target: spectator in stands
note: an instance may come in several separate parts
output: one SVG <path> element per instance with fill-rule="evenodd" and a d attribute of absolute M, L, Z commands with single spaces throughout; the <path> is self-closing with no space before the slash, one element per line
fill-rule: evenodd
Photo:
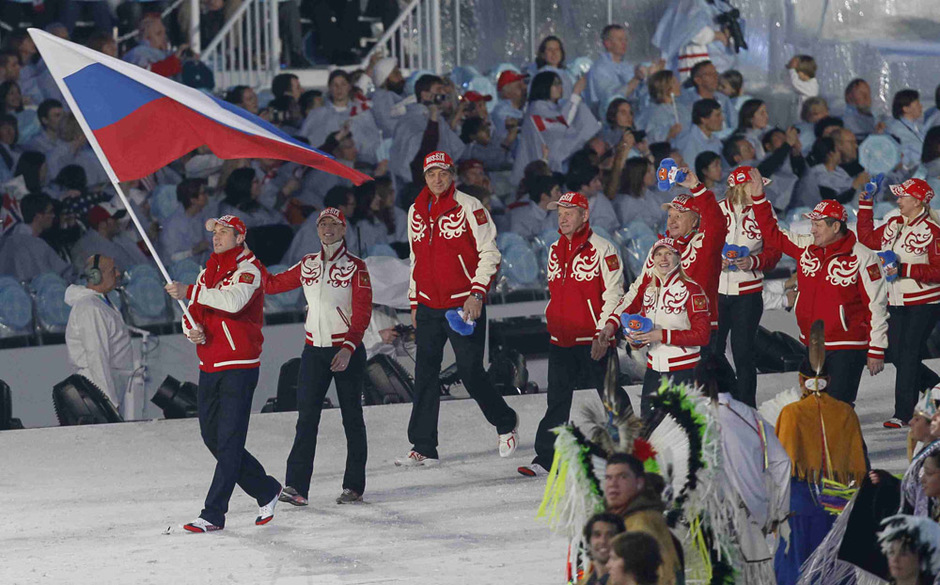
<path fill-rule="evenodd" d="M 318 250 L 321 246 L 317 229 L 317 222 L 318 214 L 311 214 L 296 233 L 282 261 L 285 264 L 293 266 L 305 256 Z M 356 203 L 353 188 L 341 185 L 336 185 L 329 190 L 324 198 L 324 208 L 329 207 L 340 209 L 346 218 L 354 213 Z M 346 247 L 354 246 L 358 248 L 358 243 L 350 241 L 350 234 L 346 234 Z"/>
<path fill-rule="evenodd" d="M 529 95 L 529 101 L 516 152 L 511 181 L 517 185 L 522 178 L 524 168 L 532 161 L 542 159 L 547 161 L 552 171 L 565 172 L 567 160 L 601 129 L 601 125 L 582 101 L 581 94 L 586 86 L 586 78 L 580 78 L 573 88 L 571 97 L 568 101 L 561 100 L 562 84 L 560 78 L 553 72 L 542 72 L 533 79 Z"/>
<path fill-rule="evenodd" d="M 604 495 L 607 511 L 623 517 L 627 533 L 636 532 L 644 533 L 652 537 L 658 545 L 663 564 L 660 570 L 658 584 L 663 585 L 670 585 L 676 582 L 676 575 L 682 570 L 680 556 L 663 515 L 664 505 L 659 495 L 649 487 L 643 465 L 636 457 L 623 453 L 616 453 L 608 457 L 604 480 Z M 618 571 L 618 559 L 623 559 L 617 553 L 618 549 L 625 554 L 622 548 L 617 547 L 615 538 L 612 544 L 611 558 L 608 563 L 608 567 Z"/>
<path fill-rule="evenodd" d="M 499 96 L 499 100 L 490 115 L 493 126 L 493 138 L 501 142 L 511 132 L 520 128 L 524 114 L 523 109 L 526 103 L 527 92 L 526 77 L 520 73 L 508 68 L 500 74 L 497 80 L 497 88 Z"/>
<path fill-rule="evenodd" d="M 79 165 L 85 172 L 88 185 L 92 187 L 110 182 L 100 162 L 88 142 L 86 137 L 74 115 L 68 114 L 60 120 L 57 130 L 58 143 L 52 151 L 47 154 L 50 175 L 57 176 L 62 169 L 69 165 Z"/>
<path fill-rule="evenodd" d="M 176 196 L 182 207 L 178 209 L 166 219 L 160 232 L 159 241 L 164 259 L 172 263 L 187 258 L 192 258 L 198 266 L 205 264 L 211 249 L 211 234 L 205 230 L 205 221 L 214 215 L 208 208 L 209 198 L 206 181 L 202 179 L 190 178 L 182 181 L 176 188 Z"/>
<path fill-rule="evenodd" d="M 89 14 L 94 23 L 96 29 L 101 30 L 110 30 L 113 25 L 113 18 L 110 5 L 106 0 L 61 0 L 59 11 L 59 17 L 68 30 L 69 34 L 73 33 L 77 20 L 84 15 Z"/>
<path fill-rule="evenodd" d="M 0 241 L 0 274 L 14 275 L 19 281 L 29 281 L 37 275 L 48 272 L 54 272 L 70 281 L 74 273 L 72 265 L 56 254 L 55 250 L 40 236 L 51 228 L 55 220 L 53 200 L 45 194 L 28 194 L 20 202 L 20 206 L 23 222 L 15 225 Z"/>
<path fill-rule="evenodd" d="M 587 93 L 585 97 L 595 112 L 604 107 L 615 96 L 631 98 L 648 73 L 656 73 L 643 66 L 633 66 L 626 58 L 628 39 L 626 28 L 618 23 L 605 26 L 601 34 L 601 38 L 604 50 L 595 61 L 587 75 Z"/>
<path fill-rule="evenodd" d="M 562 81 L 563 87 L 563 99 L 568 99 L 572 92 L 574 81 L 565 67 L 566 53 L 561 39 L 554 35 L 548 35 L 540 42 L 534 63 L 530 65 L 527 71 L 528 77 L 532 78 L 540 72 L 547 71 L 556 73 Z"/>
<path fill-rule="evenodd" d="M 123 55 L 123 60 L 149 70 L 162 76 L 172 78 L 178 76 L 182 71 L 182 64 L 181 57 L 189 48 L 187 44 L 183 44 L 174 52 L 170 51 L 166 28 L 159 14 L 147 14 L 140 21 L 138 25 L 138 44 Z"/>
<path fill-rule="evenodd" d="M 135 244 L 122 235 L 122 220 L 127 214 L 126 210 L 120 209 L 108 202 L 103 202 L 89 209 L 86 219 L 87 230 L 72 248 L 72 262 L 77 272 L 81 272 L 85 264 L 85 260 L 95 254 L 101 254 L 113 258 L 117 265 L 126 270 L 136 265 L 146 263 L 147 259 L 141 250 Z"/>
<path fill-rule="evenodd" d="M 610 200 L 606 196 L 602 189 L 603 184 L 601 178 L 599 169 L 586 160 L 573 161 L 565 177 L 565 182 L 568 190 L 580 193 L 588 200 L 593 227 L 604 229 L 611 235 L 620 227 L 617 215 Z"/>
<path fill-rule="evenodd" d="M 870 86 L 864 79 L 855 78 L 846 86 L 844 94 L 846 106 L 842 117 L 845 127 L 855 134 L 858 140 L 862 140 L 870 134 L 884 132 L 885 124 L 875 119 L 872 110 L 872 99 Z"/>
<path fill-rule="evenodd" d="M 17 121 L 15 117 L 9 114 L 0 114 L 0 184 L 4 183 L 13 178 L 13 174 L 19 155 L 16 148 L 18 141 L 18 132 Z"/>
<path fill-rule="evenodd" d="M 762 137 L 770 128 L 769 114 L 765 103 L 761 100 L 751 99 L 742 104 L 738 117 L 738 126 L 736 132 L 743 135 L 755 150 L 755 160 L 763 160 L 766 155 L 762 143 Z"/>
<path fill-rule="evenodd" d="M 621 140 L 625 131 L 633 132 L 635 129 L 635 120 L 633 108 L 629 102 L 624 98 L 615 97 L 610 102 L 602 113 L 604 116 L 604 125 L 601 132 L 600 137 L 606 144 L 608 148 L 614 148 Z"/>
<path fill-rule="evenodd" d="M 902 164 L 905 169 L 910 170 L 916 167 L 922 153 L 924 141 L 923 108 L 919 98 L 919 92 L 912 89 L 904 89 L 895 94 L 892 104 L 892 119 L 888 124 L 886 130 L 900 142 L 902 155 Z"/>
<path fill-rule="evenodd" d="M 46 164 L 45 155 L 39 152 L 31 151 L 27 151 L 19 156 L 13 176 L 18 177 L 22 176 L 27 189 L 31 193 L 42 193 L 47 184 L 48 178 L 48 165 Z"/>
<path fill-rule="evenodd" d="M 719 198 L 723 196 L 727 188 L 727 183 L 723 180 L 724 174 L 722 171 L 722 161 L 720 156 L 710 151 L 704 151 L 697 156 L 695 163 L 695 169 L 696 175 L 700 177 L 704 186 L 711 191 Z M 725 142 L 725 147 L 734 142 L 734 137 Z M 653 184 L 657 183 L 654 175 Z M 738 139 L 747 142 L 743 137 Z M 733 166 L 738 166 L 734 163 L 729 163 Z"/>
<path fill-rule="evenodd" d="M 484 118 L 476 117 L 471 117 L 465 120 L 461 128 L 461 139 L 466 146 L 462 155 L 463 160 L 472 159 L 479 160 L 488 169 L 496 171 L 510 167 L 513 159 L 511 150 L 518 134 L 518 127 L 513 127 L 499 143 L 492 139 L 490 122 Z"/>
<path fill-rule="evenodd" d="M 729 98 L 724 94 L 717 91 L 719 79 L 718 71 L 712 61 L 703 61 L 696 64 L 691 71 L 692 86 L 682 91 L 678 99 L 679 104 L 685 106 L 687 115 L 694 108 L 694 104 L 703 99 L 715 100 L 719 105 L 723 115 L 723 125 L 717 130 L 720 131 L 731 126 L 732 122 L 737 119 L 737 113 Z M 693 111 L 691 120 L 680 120 L 684 125 L 690 122 L 695 125 Z M 685 157 L 687 162 L 693 162 L 694 158 Z"/>
<path fill-rule="evenodd" d="M 534 237 L 553 227 L 557 228 L 557 217 L 549 209 L 549 204 L 558 200 L 562 194 L 559 182 L 554 176 L 536 176 L 526 181 L 529 190 L 527 194 L 515 202 L 507 206 L 509 218 L 510 230 L 527 239 Z"/>
<path fill-rule="evenodd" d="M 375 90 L 372 96 L 373 115 L 377 126 L 382 133 L 383 138 L 392 138 L 398 118 L 404 113 L 404 107 L 399 106 L 405 98 L 404 94 L 405 80 L 398 65 L 397 60 L 391 57 L 385 57 L 378 60 L 373 67 L 372 78 Z"/>
<path fill-rule="evenodd" d="M 613 203 L 620 225 L 625 226 L 634 221 L 639 221 L 648 226 L 655 232 L 659 231 L 662 227 L 665 216 L 661 207 L 661 196 L 651 190 L 656 184 L 655 169 L 649 159 L 630 156 L 631 149 L 627 143 L 622 146 L 618 146 L 606 189 L 607 198 L 613 197 Z"/>
<path fill-rule="evenodd" d="M 457 182 L 458 186 L 472 185 L 482 187 L 488 190 L 490 189 L 490 179 L 481 161 L 474 159 L 466 159 L 459 164 L 457 168 Z"/>
<path fill-rule="evenodd" d="M 816 78 L 817 70 L 817 65 L 814 58 L 809 55 L 796 55 L 790 59 L 786 67 L 788 71 L 790 83 L 799 100 L 798 108 L 801 108 L 806 99 L 819 96 L 819 84 Z"/>
<path fill-rule="evenodd" d="M 404 115 L 400 118 L 393 135 L 393 145 L 390 161 L 390 169 L 395 177 L 406 183 L 423 184 L 423 160 L 426 155 L 436 150 L 445 151 L 459 161 L 465 146 L 442 115 L 442 105 L 446 98 L 445 88 L 442 78 L 432 75 L 423 75 L 416 81 L 414 90 L 417 103 L 409 104 Z"/>
<path fill-rule="evenodd" d="M 692 110 L 692 126 L 680 141 L 683 159 L 688 162 L 694 162 L 699 154 L 704 151 L 711 151 L 721 155 L 722 149 L 722 144 L 718 134 L 722 129 L 724 124 L 724 116 L 721 104 L 713 99 L 703 99 L 694 103 Z"/>
<path fill-rule="evenodd" d="M 396 251 L 400 257 L 407 257 L 408 249 L 407 224 L 407 212 L 395 204 L 396 194 L 391 177 L 385 176 L 376 178 L 376 191 L 381 202 L 380 209 L 378 213 L 379 218 L 384 222 L 388 230 L 387 234 L 388 242 Z"/>
<path fill-rule="evenodd" d="M 251 161 L 250 165 L 255 171 L 260 184 L 261 191 L 258 200 L 263 206 L 276 211 L 284 211 L 286 203 L 300 191 L 302 184 L 296 175 L 305 169 L 294 163 L 289 163 L 279 159 L 259 158 Z"/>
<path fill-rule="evenodd" d="M 49 99 L 44 101 L 38 106 L 37 115 L 41 127 L 41 131 L 35 134 L 31 140 L 27 141 L 23 144 L 24 149 L 38 151 L 48 156 L 58 143 L 57 134 L 57 127 L 64 113 L 63 105 L 57 100 Z"/>
<path fill-rule="evenodd" d="M 300 107 L 297 101 L 289 96 L 285 95 L 272 99 L 269 103 L 267 109 L 270 112 L 271 122 L 286 133 L 292 136 L 299 136 L 301 126 L 303 119 L 300 112 Z"/>
<path fill-rule="evenodd" d="M 719 76 L 719 84 L 718 91 L 729 97 L 736 111 L 740 112 L 744 103 L 754 98 L 743 92 L 744 79 L 741 73 L 736 70 L 728 70 L 723 72 Z"/>
<path fill-rule="evenodd" d="M 649 143 L 674 141 L 683 130 L 683 121 L 688 117 L 685 112 L 679 112 L 680 107 L 676 100 L 681 93 L 681 88 L 678 78 L 672 71 L 664 70 L 650 75 L 648 82 L 648 90 L 651 104 L 643 108 L 637 121 L 637 125 L 646 132 Z"/>
<path fill-rule="evenodd" d="M 275 99 L 284 96 L 289 96 L 298 102 L 303 94 L 303 89 L 297 76 L 289 73 L 282 73 L 275 76 L 272 81 L 271 91 Z"/>
<path fill-rule="evenodd" d="M 299 105 L 301 110 L 301 118 L 305 120 L 311 111 L 324 105 L 324 100 L 323 93 L 319 90 L 308 90 L 303 92 L 299 101 Z"/>
<path fill-rule="evenodd" d="M 841 202 L 850 202 L 861 187 L 870 180 L 868 173 L 864 172 L 860 174 L 853 180 L 841 166 L 842 161 L 842 155 L 836 147 L 835 142 L 831 137 L 824 137 L 815 141 L 812 151 L 812 158 L 817 164 L 809 168 L 796 186 L 791 207 L 803 206 L 808 207 L 815 207 L 821 200 L 832 199 Z"/>
<path fill-rule="evenodd" d="M 297 197 L 302 204 L 311 206 L 318 210 L 325 209 L 324 198 L 327 192 L 337 185 L 352 186 L 351 181 L 340 176 L 311 169 L 305 169 L 300 192 Z M 351 168 L 354 167 L 358 152 L 355 142 L 345 126 L 329 137 L 322 149 L 343 164 Z"/>
<path fill-rule="evenodd" d="M 257 94 L 251 87 L 244 85 L 238 85 L 229 89 L 225 95 L 225 101 L 240 107 L 248 112 L 252 114 L 259 115 L 259 102 Z"/>
<path fill-rule="evenodd" d="M 86 284 L 72 284 L 65 290 L 65 303 L 71 307 L 65 333 L 65 341 L 70 362 L 78 374 L 95 384 L 105 395 L 124 419 L 132 419 L 133 412 L 124 402 L 134 369 L 134 358 L 130 336 L 120 311 L 107 296 L 119 285 L 121 278 L 121 267 L 110 257 L 100 254 L 93 254 L 82 263 Z"/>
<path fill-rule="evenodd" d="M 579 581 L 579 585 L 605 585 L 607 581 L 608 570 L 607 565 L 611 551 L 611 541 L 618 535 L 625 531 L 623 519 L 617 515 L 605 512 L 592 515 L 584 527 L 583 537 L 587 547 L 587 552 L 591 562 L 586 575 Z"/>
<path fill-rule="evenodd" d="M 0 113 L 13 115 L 17 119 L 18 137 L 17 143 L 27 142 L 40 132 L 41 128 L 38 119 L 36 109 L 24 109 L 24 100 L 19 85 L 13 81 L 6 81 L 0 84 Z"/>
<path fill-rule="evenodd" d="M 925 136 L 924 147 L 922 154 L 920 166 L 915 174 L 916 177 L 923 178 L 931 185 L 935 192 L 940 191 L 940 127 L 933 127 L 928 130 Z"/>
<path fill-rule="evenodd" d="M 865 171 L 859 162 L 858 157 L 858 142 L 854 133 L 850 130 L 840 126 L 836 126 L 829 134 L 835 142 L 836 148 L 840 153 L 840 157 L 842 161 L 840 165 L 850 176 L 854 178 Z"/>
<path fill-rule="evenodd" d="M 354 93 L 350 75 L 342 69 L 334 69 L 329 76 L 328 86 L 329 100 L 323 107 L 312 110 L 305 120 L 301 128 L 301 134 L 306 137 L 311 145 L 322 145 L 328 135 L 339 130 L 344 124 L 348 124 L 349 131 L 356 143 L 359 159 L 372 164 L 376 163 L 376 149 L 380 141 L 380 133 L 369 104 L 361 95 Z"/>
<path fill-rule="evenodd" d="M 829 108 L 825 99 L 821 97 L 811 97 L 804 101 L 800 110 L 800 115 L 801 121 L 795 125 L 799 132 L 803 150 L 803 155 L 807 156 L 810 152 L 816 137 L 815 134 L 815 124 L 822 119 L 829 116 Z"/>
<path fill-rule="evenodd" d="M 623 532 L 613 539 L 610 546 L 610 553 L 607 565 L 608 571 L 608 578 L 605 585 L 656 585 L 664 582 L 660 570 L 663 564 L 663 559 L 660 547 L 655 538 L 642 532 Z"/>
<path fill-rule="evenodd" d="M 261 183 L 256 175 L 256 171 L 248 166 L 234 170 L 227 178 L 224 189 L 225 197 L 220 206 L 220 212 L 224 215 L 237 215 L 250 228 L 268 225 L 286 224 L 284 217 L 279 213 L 261 204 L 258 199 L 261 193 Z"/>
<path fill-rule="evenodd" d="M 388 226 L 380 216 L 382 209 L 382 200 L 377 190 L 375 181 L 368 181 L 354 189 L 356 203 L 354 212 L 349 223 L 348 231 L 356 233 L 351 238 L 356 247 L 347 247 L 352 253 L 361 258 L 368 257 L 370 248 L 378 244 L 388 244 L 389 240 L 388 235 L 389 231 Z"/>
<path fill-rule="evenodd" d="M 104 31 L 100 30 L 93 33 L 85 45 L 92 49 L 114 58 L 119 58 L 118 46 L 117 42 L 110 31 Z M 124 3 L 136 5 L 140 3 L 134 1 Z"/>
<path fill-rule="evenodd" d="M 802 152 L 802 145 L 799 132 L 792 126 L 785 132 L 777 127 L 764 134 L 762 141 L 765 152 L 770 153 L 760 166 L 766 172 L 768 177 L 772 177 L 773 182 L 765 188 L 765 193 L 775 209 L 782 211 L 789 207 L 797 183 L 800 177 L 806 173 L 807 164 Z"/>

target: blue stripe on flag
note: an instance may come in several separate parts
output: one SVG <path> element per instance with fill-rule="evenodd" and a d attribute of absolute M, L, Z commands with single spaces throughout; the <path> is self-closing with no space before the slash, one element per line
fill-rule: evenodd
<path fill-rule="evenodd" d="M 100 63 L 94 63 L 64 78 L 66 84 L 90 127 L 94 131 L 117 122 L 146 104 L 164 96 L 150 88 Z"/>

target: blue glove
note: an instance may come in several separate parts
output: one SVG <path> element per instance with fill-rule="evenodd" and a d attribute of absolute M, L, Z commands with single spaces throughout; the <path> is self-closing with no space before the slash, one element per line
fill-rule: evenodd
<path fill-rule="evenodd" d="M 895 282 L 899 276 L 899 273 L 887 274 L 887 270 L 891 268 L 896 269 L 898 268 L 898 258 L 895 252 L 891 250 L 876 253 L 879 256 L 882 266 L 886 273 L 885 277 L 888 282 Z"/>
<path fill-rule="evenodd" d="M 462 336 L 469 336 L 475 331 L 475 321 L 468 322 L 463 319 L 463 309 L 451 309 L 445 312 L 445 317 L 452 330 Z"/>
<path fill-rule="evenodd" d="M 658 183 L 658 189 L 661 191 L 668 191 L 674 184 L 685 180 L 686 176 L 685 172 L 680 171 L 674 159 L 670 158 L 664 158 L 661 163 L 657 173 Z"/>
<path fill-rule="evenodd" d="M 868 201 L 872 200 L 877 193 L 879 193 L 883 185 L 885 177 L 885 173 L 877 173 L 864 187 L 864 194 L 862 199 Z"/>

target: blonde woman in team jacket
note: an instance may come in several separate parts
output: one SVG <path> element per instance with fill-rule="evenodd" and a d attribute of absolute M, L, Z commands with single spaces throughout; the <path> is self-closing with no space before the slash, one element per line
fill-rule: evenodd
<path fill-rule="evenodd" d="M 620 258 L 615 245 L 592 231 L 589 221 L 589 202 L 583 194 L 573 192 L 562 195 L 558 202 L 549 203 L 549 209 L 558 208 L 559 239 L 551 246 L 548 263 L 548 286 L 550 297 L 545 313 L 550 340 L 548 363 L 548 385 L 547 408 L 538 428 L 535 443 L 536 456 L 530 466 L 518 468 L 519 473 L 529 476 L 545 474 L 551 466 L 554 456 L 554 435 L 550 430 L 568 421 L 574 388 L 594 387 L 603 401 L 604 383 L 608 359 L 617 359 L 616 352 L 609 352 L 609 339 L 599 339 L 599 333 L 623 294 L 623 272 Z M 629 404 L 629 399 L 624 392 L 619 398 L 622 405 Z"/>
<path fill-rule="evenodd" d="M 714 345 L 714 353 L 724 356 L 729 333 L 738 387 L 732 393 L 734 398 L 752 407 L 756 408 L 756 365 L 754 359 L 757 332 L 763 311 L 763 287 L 764 271 L 772 270 L 781 257 L 780 251 L 766 244 L 758 226 L 743 186 L 749 181 L 751 167 L 738 167 L 728 177 L 729 188 L 726 197 L 718 204 L 724 216 L 727 228 L 726 244 L 748 248 L 748 255 L 734 260 L 722 259 L 722 270 L 719 281 L 718 300 L 719 327 Z"/>
<path fill-rule="evenodd" d="M 444 346 L 449 339 L 454 351 L 459 375 L 468 392 L 478 403 L 487 421 L 496 428 L 498 449 L 502 457 L 509 457 L 517 447 L 516 427 L 519 419 L 490 381 L 483 366 L 486 324 L 484 301 L 498 269 L 501 257 L 495 243 L 496 229 L 488 212 L 478 200 L 456 189 L 454 183 L 455 169 L 448 153 L 438 151 L 426 155 L 424 163 L 425 185 L 408 212 L 408 231 L 411 253 L 411 274 L 409 294 L 416 333 L 416 362 L 413 407 L 407 435 L 413 447 L 407 455 L 396 461 L 397 465 L 424 466 L 438 463 L 438 416 L 440 404 L 439 378 Z M 476 322 L 475 329 L 468 337 L 456 333 L 447 322 L 446 314 L 449 309 L 463 309 L 464 320 Z"/>
<path fill-rule="evenodd" d="M 927 182 L 920 179 L 910 179 L 899 185 L 891 185 L 890 190 L 897 198 L 900 215 L 891 218 L 881 227 L 874 229 L 872 197 L 860 192 L 857 230 L 859 241 L 875 251 L 892 251 L 898 256 L 898 266 L 886 268 L 889 275 L 899 277 L 887 285 L 889 322 L 888 331 L 889 347 L 887 358 L 896 365 L 895 407 L 894 416 L 883 424 L 888 428 L 902 428 L 913 417 L 915 404 L 922 392 L 940 383 L 940 376 L 921 362 L 928 337 L 938 321 L 940 305 L 940 226 L 929 204 L 935 194 Z"/>
<path fill-rule="evenodd" d="M 878 257 L 868 248 L 859 242 L 847 226 L 847 215 L 842 205 L 833 200 L 824 200 L 803 216 L 812 221 L 812 234 L 790 234 L 779 229 L 771 205 L 764 195 L 762 178 L 755 168 L 746 191 L 753 202 L 755 217 L 765 242 L 797 260 L 798 295 L 793 311 L 796 315 L 802 342 L 808 346 L 811 324 L 820 318 L 824 321 L 827 357 L 827 368 L 832 378 L 827 392 L 837 399 L 854 404 L 863 369 L 867 366 L 871 376 L 883 371 L 888 339 L 887 288 Z"/>
<path fill-rule="evenodd" d="M 657 392 L 662 376 L 668 376 L 675 383 L 691 382 L 694 378 L 694 369 L 700 360 L 702 347 L 708 344 L 710 337 L 708 298 L 701 286 L 687 277 L 681 265 L 679 244 L 673 238 L 662 238 L 651 248 L 652 272 L 642 283 L 633 297 L 625 296 L 609 316 L 602 335 L 604 339 L 612 337 L 624 314 L 638 314 L 653 321 L 653 329 L 649 332 L 628 335 L 628 339 L 636 348 L 648 344 L 647 365 L 641 397 L 641 411 L 644 415 L 652 410 L 650 397 Z"/>
<path fill-rule="evenodd" d="M 347 250 L 345 243 L 346 219 L 340 209 L 329 207 L 319 213 L 317 227 L 322 249 L 317 253 L 309 254 L 288 270 L 273 276 L 265 271 L 265 294 L 276 294 L 302 287 L 306 301 L 305 344 L 302 354 L 297 395 L 298 416 L 293 446 L 288 457 L 284 492 L 280 499 L 295 505 L 306 505 L 312 474 L 322 405 L 331 382 L 334 378 L 348 447 L 342 494 L 336 499 L 339 504 L 360 502 L 364 491 L 367 454 L 366 431 L 361 403 L 366 362 L 362 339 L 372 315 L 372 292 L 370 279 L 365 263 Z"/>

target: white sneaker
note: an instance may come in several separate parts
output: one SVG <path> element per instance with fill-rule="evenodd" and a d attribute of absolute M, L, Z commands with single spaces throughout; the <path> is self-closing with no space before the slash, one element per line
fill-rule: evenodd
<path fill-rule="evenodd" d="M 521 466 L 516 469 L 518 473 L 526 477 L 542 477 L 548 475 L 548 471 L 541 465 L 537 463 L 533 463 L 526 466 Z"/>
<path fill-rule="evenodd" d="M 517 429 L 514 429 L 509 433 L 499 435 L 498 448 L 500 457 L 506 458 L 512 456 L 516 449 L 518 442 Z"/>
<path fill-rule="evenodd" d="M 429 458 L 413 450 L 411 450 L 406 456 L 395 461 L 395 466 L 414 467 L 424 466 L 426 467 L 439 465 L 440 461 L 438 458 Z"/>
<path fill-rule="evenodd" d="M 194 533 L 203 533 L 222 530 L 222 527 L 215 525 L 208 521 L 200 517 L 182 527 L 183 529 Z"/>
<path fill-rule="evenodd" d="M 269 523 L 273 518 L 276 504 L 279 500 L 282 490 L 279 490 L 278 494 L 269 502 L 265 505 L 259 508 L 259 514 L 254 523 L 259 526 Z"/>

